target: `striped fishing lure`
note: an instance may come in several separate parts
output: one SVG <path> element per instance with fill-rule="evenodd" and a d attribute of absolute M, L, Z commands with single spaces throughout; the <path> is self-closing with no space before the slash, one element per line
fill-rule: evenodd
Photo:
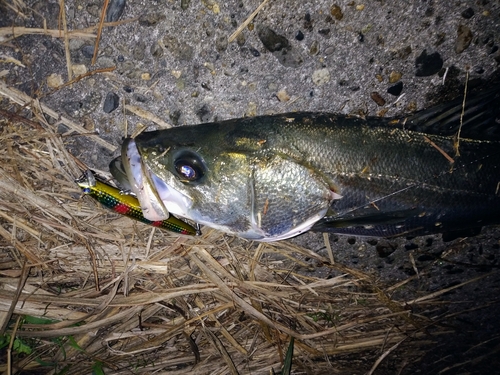
<path fill-rule="evenodd" d="M 150 221 L 144 217 L 138 200 L 132 195 L 121 194 L 119 189 L 97 180 L 91 171 L 87 170 L 83 174 L 76 182 L 85 194 L 89 195 L 106 207 L 111 209 L 116 212 L 144 223 L 150 225 L 171 231 L 177 233 L 189 235 L 200 235 L 199 230 L 181 220 L 176 218 L 171 215 L 168 219 L 160 221 Z"/>

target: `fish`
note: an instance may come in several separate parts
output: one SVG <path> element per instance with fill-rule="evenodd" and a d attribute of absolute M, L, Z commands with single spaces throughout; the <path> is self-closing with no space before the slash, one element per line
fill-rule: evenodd
<path fill-rule="evenodd" d="M 199 230 L 181 220 L 169 215 L 166 220 L 153 221 L 146 219 L 143 214 L 138 201 L 134 196 L 127 194 L 122 194 L 119 189 L 96 179 L 94 175 L 90 170 L 86 170 L 76 181 L 76 182 L 82 190 L 84 194 L 89 195 L 104 206 L 118 213 L 149 225 L 177 233 L 187 235 L 200 235 Z"/>
<path fill-rule="evenodd" d="M 287 239 L 308 231 L 316 231 L 374 237 L 417 236 L 438 233 L 462 234 L 474 233 L 484 225 L 500 224 L 500 85 L 488 90 L 440 104 L 407 116 L 393 117 L 364 117 L 331 113 L 299 112 L 235 119 L 147 132 L 124 140 L 119 162 L 148 219 L 161 219 L 171 213 L 209 227 L 250 240 L 269 242 Z"/>

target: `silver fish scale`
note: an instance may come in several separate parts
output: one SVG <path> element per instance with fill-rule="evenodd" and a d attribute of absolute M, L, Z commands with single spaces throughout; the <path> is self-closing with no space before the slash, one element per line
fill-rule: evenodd
<path fill-rule="evenodd" d="M 321 211 L 326 212 L 331 200 L 331 193 L 326 184 L 313 170 L 278 155 L 266 163 L 255 168 L 253 178 L 255 197 L 253 214 L 262 230 L 270 236 L 275 236 L 288 231 L 314 217 Z M 307 200 L 296 199 L 307 195 Z"/>

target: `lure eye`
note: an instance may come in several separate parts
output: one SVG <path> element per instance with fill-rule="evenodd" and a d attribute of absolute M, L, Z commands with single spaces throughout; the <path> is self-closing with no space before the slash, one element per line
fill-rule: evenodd
<path fill-rule="evenodd" d="M 205 166 L 203 162 L 200 157 L 196 154 L 191 152 L 183 152 L 175 159 L 174 163 L 175 169 L 180 179 L 185 182 L 198 182 L 204 176 L 205 172 Z"/>

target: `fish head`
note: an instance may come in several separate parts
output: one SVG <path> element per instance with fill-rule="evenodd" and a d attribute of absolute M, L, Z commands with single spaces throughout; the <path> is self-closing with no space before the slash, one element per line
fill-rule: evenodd
<path fill-rule="evenodd" d="M 244 131 L 235 126 L 213 123 L 143 133 L 134 139 L 127 139 L 123 146 L 122 161 L 134 191 L 143 207 L 147 207 L 144 216 L 152 221 L 149 215 L 161 215 L 163 210 L 213 228 L 251 240 L 272 241 L 288 238 L 308 230 L 313 224 L 324 216 L 333 199 L 339 198 L 329 187 L 328 183 L 313 169 L 292 156 L 273 146 L 273 142 L 257 131 Z"/>

